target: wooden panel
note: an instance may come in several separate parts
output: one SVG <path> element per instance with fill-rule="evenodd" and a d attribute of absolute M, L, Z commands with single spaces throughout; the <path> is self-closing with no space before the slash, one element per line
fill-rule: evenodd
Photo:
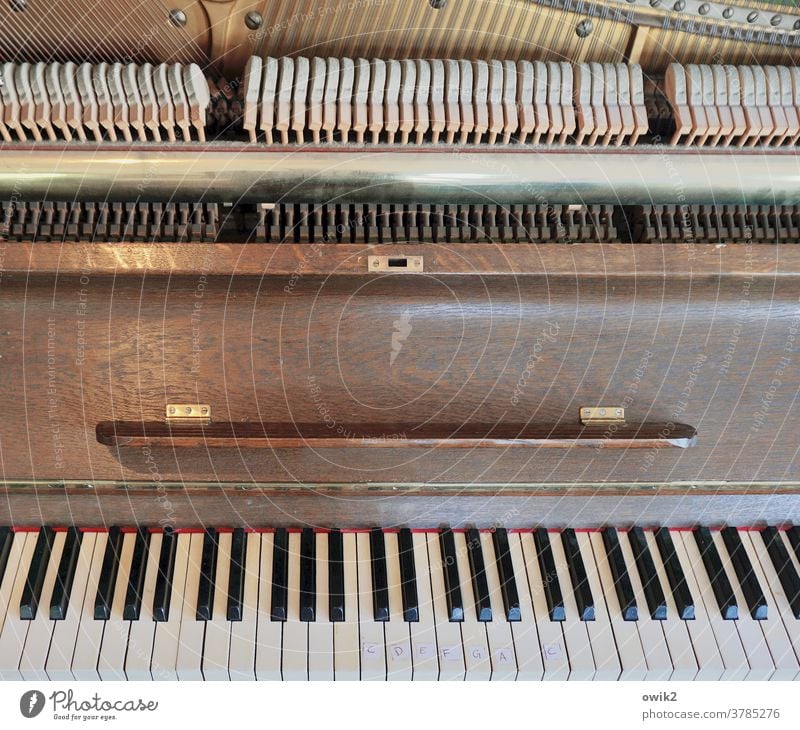
<path fill-rule="evenodd" d="M 96 479 L 265 482 L 571 483 L 706 481 L 790 481 L 799 478 L 795 428 L 800 364 L 794 354 L 800 323 L 797 280 L 791 276 L 513 276 L 253 277 L 208 276 L 200 266 L 196 273 L 164 277 L 134 273 L 123 276 L 3 276 L 0 300 L 2 314 L 0 389 L 5 414 L 0 423 L 3 471 L 6 479 Z M 631 422 L 684 422 L 699 429 L 695 449 L 569 450 L 463 449 L 457 455 L 441 449 L 331 449 L 227 450 L 113 449 L 96 443 L 95 423 L 105 420 L 161 420 L 166 402 L 211 403 L 215 420 L 320 423 L 346 437 L 354 423 L 576 423 L 579 406 L 620 404 Z"/>

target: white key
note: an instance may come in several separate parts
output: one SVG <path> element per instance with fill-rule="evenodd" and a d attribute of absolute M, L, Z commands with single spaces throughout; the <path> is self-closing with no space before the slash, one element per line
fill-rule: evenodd
<path fill-rule="evenodd" d="M 343 564 L 345 595 L 345 621 L 334 623 L 334 669 L 336 681 L 349 680 L 347 681 L 360 680 L 361 650 L 359 635 L 358 559 L 356 545 L 356 533 L 349 532 L 343 534 Z"/>
<path fill-rule="evenodd" d="M 55 622 L 50 619 L 49 610 L 60 562 L 66 540 L 67 533 L 63 530 L 55 533 L 50 557 L 48 563 L 39 603 L 35 618 L 30 620 L 19 665 L 20 675 L 23 680 L 44 681 L 48 679 L 45 669 Z"/>
<path fill-rule="evenodd" d="M 246 533 L 244 577 L 243 612 L 242 621 L 231 621 L 231 633 L 229 659 L 229 672 L 231 680 L 255 680 L 255 656 L 257 621 L 261 540 L 259 533 Z"/>
<path fill-rule="evenodd" d="M 474 114 L 473 141 L 476 145 L 481 142 L 483 134 L 485 134 L 489 128 L 489 108 L 488 104 L 489 84 L 489 67 L 486 61 L 478 60 L 473 64 Z"/>
<path fill-rule="evenodd" d="M 64 92 L 62 89 L 62 64 L 55 62 L 47 64 L 45 71 L 45 82 L 50 105 L 52 126 L 60 131 L 64 139 L 68 141 L 72 139 L 72 134 L 70 126 L 67 119 L 67 112 Z"/>
<path fill-rule="evenodd" d="M 153 66 L 149 63 L 144 63 L 139 67 L 137 75 L 137 82 L 142 101 L 143 117 L 144 126 L 149 130 L 153 139 L 157 141 L 161 141 L 159 112 L 157 95 L 153 79 Z"/>
<path fill-rule="evenodd" d="M 533 88 L 534 80 L 533 65 L 528 61 L 519 61 L 517 70 L 518 86 L 517 93 L 519 108 L 519 143 L 525 143 L 530 133 L 534 130 L 535 124 L 535 116 L 533 102 Z"/>
<path fill-rule="evenodd" d="M 475 111 L 473 105 L 473 67 L 471 62 L 467 60 L 459 60 L 459 67 L 460 84 L 459 99 L 460 131 L 460 137 L 459 142 L 463 144 L 467 143 L 469 136 L 473 131 L 475 122 Z"/>
<path fill-rule="evenodd" d="M 735 623 L 751 668 L 748 679 L 758 679 L 763 680 L 772 678 L 776 668 L 759 622 L 754 621 L 747 610 L 747 606 L 735 575 L 729 562 L 728 555 L 721 538 L 719 531 L 712 531 L 711 533 L 725 572 L 732 586 L 738 607 L 738 618 Z"/>
<path fill-rule="evenodd" d="M 401 143 L 407 143 L 410 135 L 414 128 L 415 115 L 414 104 L 416 85 L 416 65 L 414 61 L 406 59 L 401 61 L 401 84 L 399 114 L 399 130 L 401 134 Z"/>
<path fill-rule="evenodd" d="M 573 105 L 573 69 L 571 63 L 564 62 L 560 62 L 561 80 L 560 101 L 563 123 L 563 128 L 558 142 L 562 144 L 566 143 L 568 137 L 574 134 L 576 130 L 576 123 Z"/>
<path fill-rule="evenodd" d="M 108 64 L 106 76 L 115 126 L 121 133 L 124 141 L 132 141 L 130 118 L 129 117 L 129 109 L 122 79 L 123 64 L 119 63 Z"/>
<path fill-rule="evenodd" d="M 375 59 L 372 63 L 370 78 L 368 110 L 368 124 L 373 144 L 377 144 L 384 127 L 384 99 L 386 91 L 386 63 L 380 59 Z"/>
<path fill-rule="evenodd" d="M 195 62 L 185 66 L 183 70 L 184 87 L 186 92 L 189 112 L 189 120 L 196 130 L 197 139 L 202 142 L 206 141 L 205 130 L 207 109 L 211 101 L 211 97 L 208 82 L 200 67 Z"/>
<path fill-rule="evenodd" d="M 361 680 L 386 680 L 385 640 L 383 623 L 374 620 L 370 550 L 370 533 L 360 532 L 356 534 L 357 542 L 358 590 L 360 644 L 361 668 Z"/>
<path fill-rule="evenodd" d="M 519 534 L 527 575 L 528 587 L 536 619 L 542 655 L 545 680 L 565 680 L 569 678 L 570 667 L 568 653 L 561 622 L 550 620 L 543 588 L 543 581 L 532 532 L 525 531 Z"/>
<path fill-rule="evenodd" d="M 416 143 L 421 144 L 424 140 L 424 136 L 430 126 L 429 111 L 429 106 L 431 79 L 431 67 L 429 62 L 425 60 L 419 59 L 416 63 L 416 71 L 417 83 L 414 103 Z"/>
<path fill-rule="evenodd" d="M 314 57 L 311 62 L 311 68 L 309 82 L 309 94 L 308 127 L 312 135 L 312 140 L 315 144 L 320 142 L 320 132 L 323 128 L 323 119 L 325 86 L 327 70 L 327 66 L 324 59 L 318 57 Z"/>
<path fill-rule="evenodd" d="M 337 127 L 340 137 L 340 141 L 345 142 L 349 141 L 349 135 L 352 125 L 352 121 L 353 109 L 352 109 L 355 80 L 355 66 L 353 60 L 348 58 L 342 58 L 340 61 L 339 72 L 339 88 L 337 100 Z"/>
<path fill-rule="evenodd" d="M 27 540 L 32 533 L 24 532 L 15 532 L 7 561 L 7 566 L 0 587 L 0 635 L 2 635 L 3 628 L 11 606 L 10 601 L 16 582 L 17 575 L 21 566 Z M 26 559 L 30 562 L 30 556 Z"/>
<path fill-rule="evenodd" d="M 562 623 L 565 639 L 570 660 L 570 680 L 590 680 L 594 678 L 596 669 L 586 624 L 587 622 L 580 620 L 569 573 L 568 566 L 560 535 L 555 533 L 550 535 L 550 539 L 554 560 L 563 598 L 566 618 Z"/>
<path fill-rule="evenodd" d="M 395 136 L 399 128 L 400 120 L 400 108 L 399 103 L 402 80 L 402 68 L 400 62 L 395 60 L 390 60 L 386 62 L 386 87 L 384 115 L 384 124 L 387 135 L 387 140 L 389 144 L 394 143 Z"/>
<path fill-rule="evenodd" d="M 130 63 L 123 66 L 122 79 L 123 87 L 126 95 L 126 99 L 129 112 L 129 119 L 130 125 L 136 132 L 139 140 L 144 141 L 147 139 L 145 131 L 145 112 L 138 81 L 139 69 L 136 64 Z"/>
<path fill-rule="evenodd" d="M 183 141 L 187 142 L 191 140 L 191 113 L 188 99 L 184 85 L 184 69 L 182 64 L 176 63 L 168 66 L 168 79 L 169 85 L 175 117 L 175 124 L 182 130 Z"/>
<path fill-rule="evenodd" d="M 300 621 L 300 546 L 301 534 L 295 531 L 288 534 L 287 610 L 287 618 L 283 628 L 282 659 L 282 673 L 284 681 L 304 681 L 308 679 L 308 623 Z"/>
<path fill-rule="evenodd" d="M 187 532 L 178 534 L 176 540 L 174 571 L 172 576 L 168 620 L 156 622 L 150 670 L 154 681 L 178 680 L 178 661 L 182 619 L 182 600 L 186 592 L 186 582 L 192 534 Z"/>
<path fill-rule="evenodd" d="M 498 60 L 490 60 L 489 65 L 488 108 L 488 117 L 489 121 L 488 130 L 488 144 L 494 144 L 498 135 L 502 133 L 504 124 L 503 103 L 504 72 L 502 62 Z"/>
<path fill-rule="evenodd" d="M 550 127 L 550 116 L 548 106 L 548 68 L 545 63 L 538 61 L 534 61 L 533 103 L 536 117 L 536 124 L 532 140 L 534 144 L 538 144 L 543 136 L 547 134 Z"/>
<path fill-rule="evenodd" d="M 35 100 L 34 100 L 30 77 L 31 71 L 31 64 L 26 62 L 15 65 L 15 72 L 14 81 L 19 102 L 19 117 L 22 128 L 27 129 L 35 141 L 41 141 L 42 137 L 36 121 Z"/>
<path fill-rule="evenodd" d="M 604 598 L 605 607 L 613 634 L 613 639 L 621 662 L 619 680 L 643 681 L 648 673 L 645 655 L 635 621 L 624 620 L 602 535 L 600 532 L 592 532 L 589 537 L 594 561 L 600 585 L 600 594 L 592 588 L 593 594 Z M 588 552 L 584 551 L 588 571 L 588 564 L 591 559 Z"/>
<path fill-rule="evenodd" d="M 175 109 L 169 83 L 169 65 L 161 63 L 153 69 L 153 84 L 155 89 L 159 114 L 159 120 L 160 124 L 166 131 L 168 141 L 172 142 L 176 141 L 175 122 L 176 122 Z"/>
<path fill-rule="evenodd" d="M 428 556 L 426 533 L 416 531 L 413 535 L 414 557 L 418 597 L 419 621 L 410 623 L 413 670 L 413 680 L 436 681 L 439 676 L 439 664 L 438 660 L 433 601 L 431 591 L 431 574 Z"/>
<path fill-rule="evenodd" d="M 48 671 L 54 681 L 58 678 L 69 681 L 70 676 L 77 680 L 98 681 L 99 677 L 97 666 L 106 621 L 94 619 L 94 606 L 108 538 L 108 532 L 103 531 L 96 534 L 94 553 L 82 604 L 76 604 L 79 615 L 79 622 L 72 648 L 66 647 L 64 653 L 70 674 L 62 676 L 53 666 L 52 671 L 48 660 Z"/>
<path fill-rule="evenodd" d="M 38 536 L 36 532 L 30 532 L 25 534 L 24 542 L 20 545 L 21 549 L 17 563 L 18 567 L 11 589 L 7 592 L 8 600 L 4 621 L 0 633 L 0 681 L 16 681 L 22 679 L 19 670 L 20 659 L 30 621 L 23 621 L 20 617 L 20 603 L 27 578 Z M 13 548 L 19 542 L 19 537 L 15 537 Z M 3 588 L 7 590 L 5 579 Z"/>
<path fill-rule="evenodd" d="M 432 134 L 432 143 L 438 142 L 440 134 L 446 128 L 446 115 L 444 103 L 445 91 L 445 72 L 443 62 L 439 59 L 434 59 L 428 62 L 431 70 L 430 101 L 430 126 Z"/>
<path fill-rule="evenodd" d="M 724 620 L 721 615 L 709 581 L 702 562 L 702 558 L 691 533 L 682 531 L 672 534 L 680 557 L 686 556 L 685 566 L 690 568 L 684 572 L 692 579 L 697 588 L 697 594 L 690 583 L 690 588 L 707 617 L 715 641 L 721 655 L 725 670 L 722 678 L 731 681 L 741 681 L 747 678 L 750 670 L 745 652 L 734 621 Z M 678 549 L 680 544 L 683 554 Z"/>
<path fill-rule="evenodd" d="M 204 533 L 192 533 L 190 537 L 189 552 L 187 562 L 187 570 L 183 593 L 171 607 L 170 612 L 179 610 L 181 615 L 178 651 L 176 662 L 176 673 L 180 681 L 202 681 L 203 644 L 205 633 L 205 621 L 197 620 L 197 603 L 201 572 Z M 173 593 L 173 602 L 176 597 Z"/>
<path fill-rule="evenodd" d="M 219 532 L 218 537 L 218 550 L 214 588 L 212 619 L 206 622 L 202 664 L 202 670 L 205 681 L 229 681 L 228 661 L 230 646 L 230 622 L 227 618 L 227 606 L 228 602 L 232 536 L 231 532 Z"/>
<path fill-rule="evenodd" d="M 777 573 L 773 565 L 761 536 L 745 530 L 741 535 L 743 542 L 746 546 L 757 576 L 764 590 L 769 604 L 767 621 L 781 621 L 791 644 L 796 658 L 800 658 L 800 631 L 799 622 L 794 616 L 792 610 Z M 791 553 L 791 546 L 787 544 L 787 551 Z"/>
<path fill-rule="evenodd" d="M 503 66 L 504 71 L 503 102 L 504 121 L 503 138 L 503 143 L 507 144 L 510 142 L 512 135 L 516 134 L 519 127 L 519 120 L 517 108 L 517 77 L 516 66 L 513 61 L 504 61 Z M 571 98 L 569 102 L 571 110 Z"/>
<path fill-rule="evenodd" d="M 264 61 L 263 66 L 262 83 L 260 99 L 259 129 L 264 133 L 267 144 L 273 144 L 273 131 L 275 127 L 275 112 L 278 83 L 279 70 L 278 59 L 268 56 Z"/>
<path fill-rule="evenodd" d="M 150 534 L 150 543 L 146 563 L 144 584 L 142 594 L 140 615 L 138 621 L 131 621 L 127 652 L 125 660 L 125 673 L 129 681 L 137 681 L 153 679 L 150 670 L 156 623 L 153 619 L 152 610 L 163 534 L 159 532 Z"/>
<path fill-rule="evenodd" d="M 308 667 L 309 681 L 334 681 L 334 656 L 333 625 L 330 621 L 329 612 L 329 539 L 327 533 L 317 533 L 316 538 L 315 560 L 316 578 L 316 604 L 315 621 L 308 624 Z"/>
<path fill-rule="evenodd" d="M 291 122 L 291 127 L 295 134 L 296 141 L 301 144 L 305 141 L 306 113 L 307 113 L 307 97 L 310 66 L 308 58 L 302 57 L 297 57 L 294 61 L 294 75 L 292 101 Z"/>
<path fill-rule="evenodd" d="M 402 583 L 400 568 L 398 534 L 394 532 L 385 532 L 384 537 L 385 541 L 389 598 L 390 620 L 384 624 L 386 646 L 387 680 L 411 680 L 413 671 L 411 655 L 410 632 L 409 624 L 404 619 L 401 587 Z"/>
<path fill-rule="evenodd" d="M 652 620 L 627 534 L 619 532 L 619 544 L 625 561 L 637 604 L 639 620 L 636 622 L 642 645 L 645 649 L 645 655 L 648 673 L 645 679 L 649 681 L 670 679 L 674 671 L 661 621 Z"/>
<path fill-rule="evenodd" d="M 446 133 L 446 139 L 447 143 L 453 143 L 457 134 L 461 130 L 460 107 L 460 70 L 458 61 L 451 59 L 444 61 L 445 73 L 445 92 L 444 103 L 445 107 Z"/>
<path fill-rule="evenodd" d="M 3 110 L 3 121 L 4 127 L 11 131 L 15 132 L 20 140 L 25 140 L 26 136 L 20 120 L 20 104 L 15 82 L 15 64 L 9 62 L 0 65 L 0 79 L 3 83 L 0 86 L 0 98 L 2 98 Z"/>
<path fill-rule="evenodd" d="M 525 562 L 518 533 L 512 533 L 508 536 L 513 567 L 519 599 L 522 620 L 511 624 L 518 667 L 517 680 L 524 681 L 540 681 L 544 676 L 544 668 L 543 657 L 537 627 L 537 619 L 532 602 L 528 586 Z"/>
<path fill-rule="evenodd" d="M 56 136 L 52 124 L 52 111 L 45 75 L 45 71 L 48 65 L 42 62 L 31 65 L 30 79 L 31 89 L 34 107 L 34 117 L 37 125 L 42 129 L 48 140 L 55 140 Z"/>
<path fill-rule="evenodd" d="M 72 681 L 74 677 L 71 668 L 72 661 L 77 639 L 80 630 L 86 595 L 93 587 L 96 594 L 96 583 L 91 580 L 92 567 L 95 561 L 102 563 L 103 555 L 96 550 L 98 533 L 94 532 L 85 532 L 82 536 L 81 545 L 68 603 L 66 616 L 61 620 L 55 621 L 50 647 L 45 666 L 48 679 L 52 681 Z M 87 608 L 91 617 L 94 595 Z M 98 650 L 95 644 L 95 657 Z"/>
<path fill-rule="evenodd" d="M 661 621 L 674 669 L 671 679 L 675 681 L 693 681 L 697 675 L 698 667 L 690 635 L 685 621 L 680 618 L 655 539 L 653 530 L 643 530 L 645 535 L 667 605 L 667 620 Z"/>
<path fill-rule="evenodd" d="M 622 671 L 611 621 L 604 598 L 604 593 L 595 562 L 590 536 L 587 532 L 577 532 L 576 534 L 590 589 L 595 601 L 595 621 L 584 622 L 588 632 L 596 667 L 595 680 L 615 681 L 619 679 Z"/>
<path fill-rule="evenodd" d="M 490 532 L 480 531 L 481 544 L 486 570 L 486 576 L 492 612 L 492 621 L 486 623 L 492 669 L 491 681 L 512 681 L 516 679 L 517 673 L 517 660 L 510 622 L 506 618 L 492 538 Z"/>
<path fill-rule="evenodd" d="M 726 678 L 726 669 L 722 655 L 715 639 L 715 635 L 704 603 L 700 589 L 694 575 L 691 564 L 678 531 L 671 532 L 676 555 L 683 569 L 686 582 L 695 604 L 695 619 L 685 621 L 697 661 L 698 671 L 696 679 L 715 681 Z"/>
<path fill-rule="evenodd" d="M 136 538 L 136 532 L 124 533 L 122 547 L 110 614 L 108 621 L 96 621 L 103 626 L 103 633 L 98 656 L 95 662 L 101 681 L 126 681 L 125 660 L 131 622 L 125 619 L 123 614 Z M 79 646 L 83 640 L 79 637 Z"/>
<path fill-rule="evenodd" d="M 444 575 L 444 561 L 440 546 L 440 539 L 438 533 L 430 532 L 426 534 L 428 545 L 428 554 L 431 573 L 431 585 L 435 626 L 440 670 L 439 680 L 463 680 L 465 676 L 464 656 L 459 622 L 449 622 Z"/>
<path fill-rule="evenodd" d="M 369 103 L 370 76 L 371 72 L 369 60 L 360 58 L 355 61 L 354 68 L 355 73 L 354 80 L 352 111 L 352 128 L 356 136 L 357 143 L 364 143 L 364 136 L 368 126 L 369 113 L 368 109 Z"/>
<path fill-rule="evenodd" d="M 462 531 L 454 531 L 457 563 L 464 611 L 464 619 L 461 623 L 462 644 L 464 648 L 464 653 L 466 669 L 466 681 L 488 681 L 491 677 L 492 665 L 485 623 L 477 620 L 477 616 L 467 549 L 466 534 Z"/>
<path fill-rule="evenodd" d="M 758 624 L 762 631 L 774 663 L 777 669 L 771 679 L 787 681 L 794 680 L 800 672 L 800 666 L 793 645 L 771 591 L 771 585 L 766 579 L 757 554 L 750 539 L 749 531 L 739 531 L 743 547 L 753 567 L 753 572 L 763 592 L 768 604 L 768 619 L 754 622 Z M 752 619 L 745 602 L 739 604 L 745 615 L 740 620 Z M 741 586 L 737 579 L 735 588 L 741 592 Z"/>

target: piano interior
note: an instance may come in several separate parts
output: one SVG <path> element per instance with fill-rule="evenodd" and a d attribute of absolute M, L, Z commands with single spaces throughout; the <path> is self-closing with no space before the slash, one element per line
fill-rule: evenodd
<path fill-rule="evenodd" d="M 776 1 L 515 0 L 177 1 L 10 0 L 0 6 L 0 590 L 0 679 L 520 679 L 796 679 L 800 671 L 800 477 L 797 434 L 800 375 L 800 64 L 800 10 Z"/>

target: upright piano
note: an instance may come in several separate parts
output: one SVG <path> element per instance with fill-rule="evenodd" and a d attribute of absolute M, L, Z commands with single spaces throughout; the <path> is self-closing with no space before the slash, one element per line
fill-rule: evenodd
<path fill-rule="evenodd" d="M 800 162 L 800 11 L 777 2 L 506 0 L 361 0 L 323 4 L 300 0 L 114 1 L 14 0 L 0 11 L 0 679 L 76 680 L 473 680 L 785 680 L 800 677 Z"/>

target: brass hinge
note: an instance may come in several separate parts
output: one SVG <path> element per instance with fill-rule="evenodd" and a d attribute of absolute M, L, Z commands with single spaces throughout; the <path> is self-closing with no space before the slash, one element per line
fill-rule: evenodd
<path fill-rule="evenodd" d="M 613 406 L 601 406 L 597 407 L 580 407 L 580 420 L 583 425 L 593 425 L 602 424 L 621 423 L 625 423 L 625 415 L 624 408 Z"/>
<path fill-rule="evenodd" d="M 166 421 L 170 424 L 195 424 L 206 425 L 211 423 L 211 407 L 207 404 L 170 403 L 166 407 Z"/>

